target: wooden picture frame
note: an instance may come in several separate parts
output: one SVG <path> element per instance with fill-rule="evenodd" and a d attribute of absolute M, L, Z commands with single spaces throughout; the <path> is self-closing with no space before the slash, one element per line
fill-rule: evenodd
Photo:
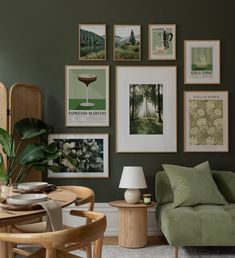
<path fill-rule="evenodd" d="M 176 60 L 176 24 L 149 24 L 148 27 L 148 34 L 149 50 L 148 52 L 149 56 L 149 60 Z"/>
<path fill-rule="evenodd" d="M 140 61 L 141 59 L 141 25 L 114 25 L 113 36 L 113 60 L 118 61 Z"/>
<path fill-rule="evenodd" d="M 50 134 L 48 137 L 48 142 L 50 143 L 55 142 L 59 148 L 61 148 L 63 153 L 70 157 L 66 159 L 63 155 L 59 158 L 50 162 L 49 161 L 49 165 L 55 165 L 60 167 L 59 172 L 54 172 L 48 169 L 48 177 L 51 178 L 109 178 L 109 134 L 87 133 L 79 133 L 75 134 Z"/>
<path fill-rule="evenodd" d="M 79 60 L 94 61 L 105 60 L 107 59 L 106 42 L 106 24 L 79 24 L 78 42 L 78 46 Z"/>
<path fill-rule="evenodd" d="M 65 125 L 68 127 L 109 127 L 109 66 L 101 65 L 94 66 L 90 65 L 67 65 L 65 68 Z"/>
<path fill-rule="evenodd" d="M 220 84 L 220 40 L 185 40 L 184 43 L 184 84 Z"/>
<path fill-rule="evenodd" d="M 177 152 L 177 79 L 176 66 L 117 66 L 116 69 L 116 152 L 125 153 L 131 152 L 135 153 L 154 152 Z"/>
<path fill-rule="evenodd" d="M 229 136 L 228 113 L 228 91 L 186 91 L 184 94 L 184 149 L 185 152 L 229 152 Z"/>

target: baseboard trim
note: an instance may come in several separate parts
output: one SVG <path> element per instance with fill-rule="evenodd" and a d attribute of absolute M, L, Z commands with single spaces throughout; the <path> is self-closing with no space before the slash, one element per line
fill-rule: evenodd
<path fill-rule="evenodd" d="M 105 233 L 105 237 L 111 237 L 111 239 L 118 236 L 118 209 L 114 207 L 112 207 L 107 203 L 95 203 L 94 211 L 101 212 L 105 214 L 107 218 L 107 227 Z M 148 209 L 147 220 L 147 235 L 152 237 L 157 236 L 161 236 L 161 232 L 158 230 L 156 220 L 155 209 L 156 208 L 152 207 Z M 63 209 L 63 219 L 64 223 L 70 226 L 78 226 L 79 223 L 77 218 L 74 218 L 69 215 L 69 213 L 71 209 L 78 209 L 74 204 Z M 84 205 L 79 207 L 79 210 L 86 210 L 88 205 Z M 108 240 L 111 241 L 113 240 Z"/>
<path fill-rule="evenodd" d="M 166 240 L 163 236 L 148 236 L 148 240 L 147 245 L 168 245 L 167 241 Z M 103 242 L 104 245 L 118 245 L 118 236 L 105 236 Z"/>

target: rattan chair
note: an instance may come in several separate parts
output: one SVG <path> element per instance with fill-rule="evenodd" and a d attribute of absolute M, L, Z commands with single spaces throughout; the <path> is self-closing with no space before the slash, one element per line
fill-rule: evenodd
<path fill-rule="evenodd" d="M 74 204 L 78 207 L 82 205 L 86 204 L 88 205 L 87 210 L 88 211 L 93 211 L 94 209 L 95 196 L 94 192 L 90 188 L 79 186 L 61 186 L 59 187 L 72 192 L 73 192 L 77 195 L 77 199 Z M 15 232 L 28 233 L 41 233 L 45 232 L 46 228 L 46 223 L 44 222 L 41 222 L 37 223 L 21 225 L 15 225 L 13 229 Z M 75 242 L 68 245 L 67 246 L 67 251 L 71 251 L 76 250 L 80 248 L 80 244 Z M 87 258 L 91 258 L 91 243 L 87 243 L 87 245 L 83 247 L 87 254 Z M 16 253 L 27 256 L 26 255 L 22 253 L 21 249 L 17 248 L 14 248 L 14 253 Z M 90 219 L 86 217 L 86 224 L 90 223 Z M 70 227 L 64 226 L 64 228 L 68 228 Z"/>
<path fill-rule="evenodd" d="M 106 227 L 106 217 L 104 214 L 95 212 L 85 211 L 72 210 L 70 213 L 71 215 L 76 216 L 83 217 L 90 221 L 90 223 L 74 228 L 70 228 L 59 231 L 48 232 L 40 233 L 0 233 L 0 240 L 12 243 L 34 245 L 38 245 L 42 247 L 34 253 L 31 254 L 27 257 L 34 258 L 74 258 L 81 257 L 69 253 L 69 250 L 66 250 L 66 246 L 72 243 L 76 242 L 81 247 L 86 246 L 92 242 L 94 242 L 94 247 L 93 251 L 92 258 L 101 258 L 103 238 Z"/>

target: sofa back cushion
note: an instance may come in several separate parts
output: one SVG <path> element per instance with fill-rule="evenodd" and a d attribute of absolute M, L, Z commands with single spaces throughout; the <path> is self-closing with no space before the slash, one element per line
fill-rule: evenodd
<path fill-rule="evenodd" d="M 230 171 L 212 171 L 213 178 L 218 187 L 220 193 L 224 196 L 227 201 L 231 203 L 235 203 L 235 173 Z M 160 171 L 156 173 L 155 182 L 155 191 L 156 199 L 159 204 L 171 203 L 174 199 L 174 196 L 172 188 L 168 177 L 165 171 Z"/>

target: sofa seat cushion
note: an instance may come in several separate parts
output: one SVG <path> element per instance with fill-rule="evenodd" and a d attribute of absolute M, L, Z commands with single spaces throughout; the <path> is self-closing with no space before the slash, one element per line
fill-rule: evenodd
<path fill-rule="evenodd" d="M 173 208 L 173 204 L 171 202 L 170 204 L 158 205 L 156 209 L 157 219 L 163 233 L 170 245 L 175 246 L 235 246 L 235 204 L 229 204 L 221 206 L 215 205 L 198 205 L 190 207 L 183 207 Z"/>

